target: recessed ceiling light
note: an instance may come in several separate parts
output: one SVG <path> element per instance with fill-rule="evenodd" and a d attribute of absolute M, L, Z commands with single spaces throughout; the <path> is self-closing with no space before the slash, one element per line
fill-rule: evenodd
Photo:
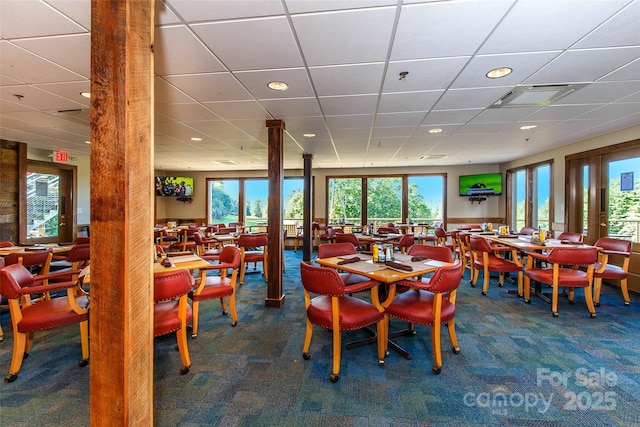
<path fill-rule="evenodd" d="M 496 68 L 486 73 L 486 77 L 492 79 L 496 79 L 504 77 L 508 75 L 513 71 L 511 68 L 507 67 L 499 67 L 501 68 Z"/>
<path fill-rule="evenodd" d="M 195 141 L 197 142 L 202 141 L 202 138 L 196 137 L 191 137 L 190 139 L 191 141 Z"/>
<path fill-rule="evenodd" d="M 273 90 L 279 91 L 283 91 L 288 89 L 288 84 L 284 82 L 280 81 L 273 81 L 268 83 L 268 87 Z"/>
<path fill-rule="evenodd" d="M 520 127 L 521 130 L 528 130 L 533 129 L 537 127 L 537 125 L 525 125 Z"/>
<path fill-rule="evenodd" d="M 428 132 L 433 134 L 437 133 L 441 133 L 443 130 L 440 128 L 432 128 L 434 129 L 430 129 Z"/>
<path fill-rule="evenodd" d="M 86 98 L 90 98 L 91 96 L 90 92 L 80 92 L 80 95 Z"/>
<path fill-rule="evenodd" d="M 315 133 L 306 133 L 302 135 L 305 137 L 310 138 L 317 136 L 316 135 Z"/>

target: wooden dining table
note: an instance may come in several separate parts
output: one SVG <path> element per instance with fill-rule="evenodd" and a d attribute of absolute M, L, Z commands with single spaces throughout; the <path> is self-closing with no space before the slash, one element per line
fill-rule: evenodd
<path fill-rule="evenodd" d="M 542 243 L 538 241 L 534 241 L 530 235 L 525 236 L 516 234 L 502 235 L 490 232 L 473 233 L 484 238 L 497 245 L 513 247 L 521 251 L 532 251 L 541 252 L 548 251 L 556 247 L 565 247 L 586 248 L 592 246 L 582 243 L 575 243 L 551 238 L 546 240 Z M 540 283 L 534 281 L 533 286 L 532 294 L 538 297 L 547 303 L 551 302 L 550 298 L 542 292 Z M 605 253 L 601 261 L 606 267 L 607 257 Z M 519 262 L 523 264 L 521 260 Z"/>
<path fill-rule="evenodd" d="M 317 264 L 360 275 L 380 282 L 387 287 L 400 281 L 435 272 L 439 267 L 452 265 L 450 263 L 429 259 L 424 259 L 417 261 L 411 261 L 415 257 L 405 254 L 395 254 L 395 258 L 392 262 L 412 269 L 409 271 L 391 266 L 387 263 L 374 263 L 371 256 L 362 254 L 355 254 L 326 258 L 319 258 L 315 260 Z M 412 336 L 414 332 L 407 329 L 389 334 L 388 346 L 408 360 L 413 357 L 404 349 L 390 339 L 400 336 Z M 368 330 L 373 337 L 346 344 L 347 349 L 375 342 L 375 332 Z M 387 297 L 381 306 L 387 307 L 392 301 Z M 358 258 L 358 262 L 348 262 L 353 258 Z"/>
<path fill-rule="evenodd" d="M 11 253 L 22 252 L 35 251 L 52 249 L 50 250 L 55 254 L 63 254 L 69 251 L 74 245 L 72 244 L 67 244 L 50 243 L 46 244 L 41 244 L 25 246 L 12 246 L 0 248 L 0 256 L 4 256 Z"/>

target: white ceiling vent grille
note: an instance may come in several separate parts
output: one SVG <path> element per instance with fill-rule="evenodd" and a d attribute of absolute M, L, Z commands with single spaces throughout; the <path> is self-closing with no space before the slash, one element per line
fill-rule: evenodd
<path fill-rule="evenodd" d="M 518 86 L 493 104 L 489 108 L 519 107 L 542 106 L 546 106 L 579 89 L 587 85 L 585 84 L 556 84 L 552 85 Z"/>
<path fill-rule="evenodd" d="M 48 111 L 48 113 L 71 121 L 85 125 L 90 123 L 90 109 L 68 109 L 66 110 L 54 110 Z"/>
<path fill-rule="evenodd" d="M 449 156 L 447 155 L 424 155 L 426 156 L 422 156 L 418 159 L 423 160 L 434 160 L 445 159 Z"/>
<path fill-rule="evenodd" d="M 228 166 L 239 165 L 239 162 L 230 160 L 219 160 L 215 161 L 212 161 L 213 164 L 222 165 Z"/>

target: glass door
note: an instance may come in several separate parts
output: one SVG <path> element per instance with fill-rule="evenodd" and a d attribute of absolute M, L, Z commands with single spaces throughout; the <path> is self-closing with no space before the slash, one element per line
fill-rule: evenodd
<path fill-rule="evenodd" d="M 602 188 L 606 190 L 603 194 L 605 199 L 601 204 L 605 209 L 601 209 L 599 226 L 600 236 L 606 236 L 640 242 L 640 156 L 628 157 L 623 157 L 606 154 L 603 158 Z"/>
<path fill-rule="evenodd" d="M 20 233 L 22 237 L 21 241 L 31 244 L 40 243 L 65 242 L 73 240 L 74 219 L 72 193 L 73 171 L 54 165 L 33 163 L 29 165 L 26 177 L 26 185 L 25 209 L 21 209 L 22 217 Z"/>

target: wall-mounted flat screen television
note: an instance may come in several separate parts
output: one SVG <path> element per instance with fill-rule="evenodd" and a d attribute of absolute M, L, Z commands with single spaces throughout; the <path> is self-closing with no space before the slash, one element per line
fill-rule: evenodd
<path fill-rule="evenodd" d="M 155 192 L 156 196 L 193 197 L 193 177 L 179 177 L 157 176 L 155 178 Z"/>
<path fill-rule="evenodd" d="M 463 175 L 459 177 L 459 192 L 460 196 L 467 196 L 474 197 L 498 195 L 502 194 L 502 173 L 484 173 L 486 174 Z"/>

